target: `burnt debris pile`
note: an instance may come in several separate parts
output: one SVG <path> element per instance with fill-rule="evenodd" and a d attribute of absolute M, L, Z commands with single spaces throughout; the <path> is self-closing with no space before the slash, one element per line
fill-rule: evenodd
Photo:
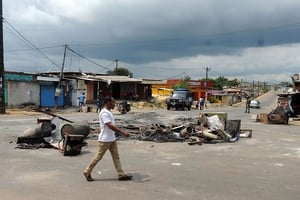
<path fill-rule="evenodd" d="M 67 124 L 60 119 L 66 120 L 56 115 L 55 116 L 43 118 L 38 118 L 36 125 L 31 127 L 24 130 L 23 135 L 17 138 L 17 148 L 24 149 L 52 148 L 58 149 L 62 152 L 64 156 L 70 156 L 80 154 L 82 147 L 87 144 L 84 140 L 87 135 L 89 135 L 91 127 L 87 121 L 74 122 L 67 120 Z"/>
<path fill-rule="evenodd" d="M 124 126 L 131 134 L 131 139 L 144 140 L 142 141 L 165 142 L 187 142 L 191 145 L 195 144 L 210 143 L 231 142 L 235 142 L 239 140 L 239 138 L 248 138 L 252 137 L 252 130 L 246 129 L 241 129 L 241 120 L 220 120 L 218 115 L 214 115 L 210 116 L 201 115 L 198 120 L 191 120 L 182 124 L 172 125 L 168 126 L 160 124 L 149 124 L 136 126 L 132 125 Z"/>

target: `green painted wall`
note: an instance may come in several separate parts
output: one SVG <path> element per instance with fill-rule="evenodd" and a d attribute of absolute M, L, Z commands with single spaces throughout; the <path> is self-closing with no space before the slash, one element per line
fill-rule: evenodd
<path fill-rule="evenodd" d="M 6 82 L 7 80 L 14 81 L 33 81 L 33 75 L 17 74 L 11 74 L 5 73 L 5 75 L 4 75 Z"/>

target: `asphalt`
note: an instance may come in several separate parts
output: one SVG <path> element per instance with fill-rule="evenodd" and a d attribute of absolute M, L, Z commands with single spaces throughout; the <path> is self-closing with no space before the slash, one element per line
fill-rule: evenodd
<path fill-rule="evenodd" d="M 225 108 L 220 110 L 229 112 L 231 117 L 241 119 L 243 128 L 253 129 L 253 138 L 242 138 L 238 142 L 196 145 L 191 146 L 186 143 L 179 142 L 173 143 L 160 143 L 123 139 L 119 140 L 119 148 L 123 169 L 134 177 L 132 181 L 118 181 L 109 152 L 105 155 L 103 159 L 95 168 L 92 174 L 96 181 L 88 183 L 83 176 L 82 172 L 97 150 L 96 136 L 90 135 L 86 140 L 88 145 L 83 148 L 80 155 L 71 157 L 65 156 L 58 150 L 42 148 L 34 150 L 16 149 L 16 138 L 22 134 L 25 128 L 35 126 L 37 118 L 44 115 L 33 113 L 0 115 L 0 161 L 0 189 L 1 199 L 9 200 L 62 199 L 68 200 L 97 199 L 121 199 L 125 200 L 140 199 L 174 199 L 195 199 L 212 200 L 216 199 L 229 200 L 235 199 L 240 200 L 265 199 L 279 200 L 286 199 L 299 199 L 300 193 L 299 165 L 300 161 L 300 142 L 299 127 L 294 125 L 272 125 L 262 124 L 254 121 L 240 109 L 236 111 L 234 107 L 229 109 Z M 132 119 L 137 122 L 141 121 L 146 122 L 170 120 L 180 117 L 195 117 L 199 115 L 199 110 L 185 111 L 167 111 L 163 109 L 147 109 L 142 111 L 134 110 L 129 114 L 121 115 L 115 112 L 116 119 L 120 122 L 125 119 Z M 70 112 L 58 113 L 66 118 L 74 120 L 97 120 L 97 113 Z"/>

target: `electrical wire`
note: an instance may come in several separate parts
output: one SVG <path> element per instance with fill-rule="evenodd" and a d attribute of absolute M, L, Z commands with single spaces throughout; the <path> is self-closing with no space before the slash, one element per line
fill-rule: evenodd
<path fill-rule="evenodd" d="M 92 63 L 93 64 L 95 64 L 97 66 L 107 70 L 109 71 L 112 70 L 99 64 L 84 56 L 80 54 L 74 50 L 72 49 L 68 46 L 67 45 L 67 49 L 71 51 L 71 52 L 84 59 Z"/>
<path fill-rule="evenodd" d="M 30 51 L 34 49 L 31 48 L 23 48 L 25 49 L 20 49 L 10 50 L 6 50 L 6 52 L 17 52 L 26 51 Z M 46 49 L 57 48 L 59 47 L 60 48 L 64 45 L 55 45 L 55 46 L 41 47 L 39 47 L 40 51 L 42 49 Z"/>
<path fill-rule="evenodd" d="M 4 23 L 8 24 L 12 29 L 13 30 L 15 31 L 21 40 L 23 40 L 23 42 L 34 50 L 41 54 L 43 56 L 50 62 L 57 67 L 60 68 L 60 65 L 59 65 L 53 61 L 43 52 L 31 42 L 22 34 L 11 24 L 4 18 L 2 18 Z"/>
<path fill-rule="evenodd" d="M 182 75 L 184 75 L 190 77 L 186 72 L 183 72 L 181 73 L 171 77 L 166 78 L 168 79 L 172 79 L 180 77 L 182 77 Z"/>

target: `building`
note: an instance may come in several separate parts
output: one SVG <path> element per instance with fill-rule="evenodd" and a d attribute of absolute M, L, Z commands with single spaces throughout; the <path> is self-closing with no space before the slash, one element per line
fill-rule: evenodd
<path fill-rule="evenodd" d="M 152 85 L 152 93 L 153 95 L 157 95 L 170 96 L 174 88 L 181 80 L 182 79 L 162 80 L 150 80 L 148 79 L 143 81 L 148 83 Z M 198 80 L 199 81 L 194 80 L 190 80 L 188 84 L 189 85 L 188 88 L 193 94 L 193 98 L 194 100 L 198 100 L 200 97 L 205 98 L 205 89 L 207 88 L 208 98 L 209 100 L 211 96 L 211 91 L 213 87 L 213 82 L 211 81 L 207 81 L 207 87 L 206 86 L 205 88 L 206 81 L 202 81 Z"/>
<path fill-rule="evenodd" d="M 40 76 L 39 74 L 18 72 L 5 72 L 4 76 L 5 78 L 5 102 L 6 106 L 11 107 L 15 107 L 29 105 L 34 105 L 38 107 L 49 107 L 57 105 L 58 106 L 64 106 L 64 95 L 60 94 L 56 100 L 55 96 L 55 92 L 59 82 L 59 78 L 55 77 L 50 77 Z"/>
<path fill-rule="evenodd" d="M 96 102 L 98 95 L 106 96 L 111 95 L 116 99 L 139 100 L 150 100 L 152 93 L 150 84 L 145 83 L 140 79 L 131 78 L 126 76 L 110 76 L 99 74 L 84 74 L 80 72 L 64 72 L 61 78 L 59 72 L 45 73 L 39 73 L 5 72 L 5 102 L 7 107 L 15 107 L 23 105 L 34 105 L 38 107 L 53 107 L 78 106 L 78 96 L 84 92 L 86 96 L 86 104 L 96 104 Z"/>

